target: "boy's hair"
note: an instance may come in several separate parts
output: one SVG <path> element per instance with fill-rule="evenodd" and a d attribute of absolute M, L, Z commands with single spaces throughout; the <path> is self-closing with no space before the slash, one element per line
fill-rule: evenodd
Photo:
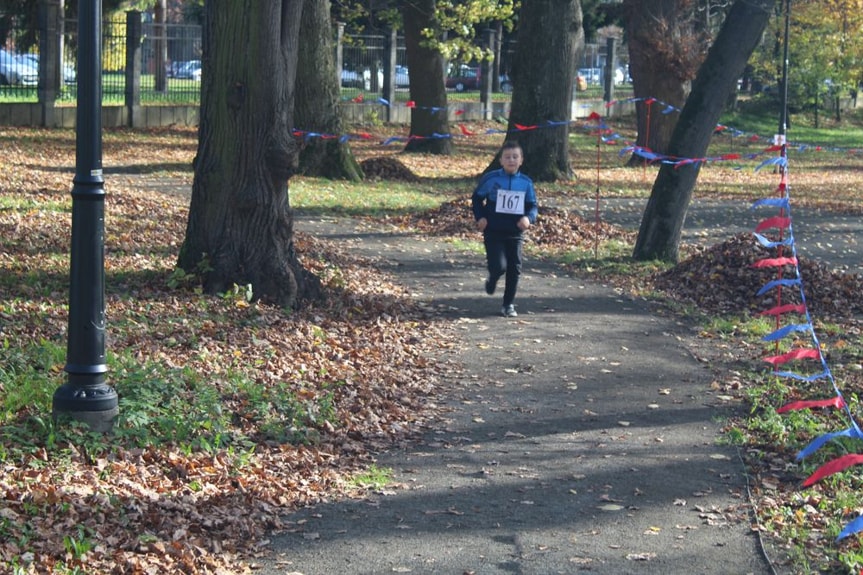
<path fill-rule="evenodd" d="M 518 141 L 516 140 L 509 140 L 505 142 L 504 143 L 501 148 L 501 151 L 509 149 L 517 149 L 521 150 L 522 149 Z"/>

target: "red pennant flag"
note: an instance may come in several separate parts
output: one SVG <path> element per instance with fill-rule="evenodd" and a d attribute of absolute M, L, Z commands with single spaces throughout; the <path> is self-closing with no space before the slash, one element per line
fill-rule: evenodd
<path fill-rule="evenodd" d="M 767 315 L 778 316 L 784 313 L 790 312 L 794 312 L 802 314 L 806 314 L 806 308 L 804 304 L 786 304 L 777 306 L 762 312 L 758 315 Z"/>
<path fill-rule="evenodd" d="M 536 125 L 528 126 L 518 124 L 514 124 L 518 130 L 532 130 L 537 128 L 537 126 Z"/>
<path fill-rule="evenodd" d="M 462 134 L 466 136 L 471 136 L 475 135 L 475 133 L 468 130 L 463 124 L 459 124 L 459 127 Z"/>
<path fill-rule="evenodd" d="M 759 223 L 755 229 L 756 232 L 760 232 L 766 229 L 775 228 L 784 229 L 789 227 L 791 222 L 790 218 L 778 216 L 774 217 L 768 218 Z"/>
<path fill-rule="evenodd" d="M 590 120 L 597 121 L 601 121 L 602 117 L 598 113 L 594 111 L 589 115 L 588 119 Z"/>
<path fill-rule="evenodd" d="M 798 261 L 796 257 L 782 257 L 778 258 L 767 258 L 759 260 L 752 264 L 752 267 L 758 268 L 769 267 L 778 267 L 786 265 L 797 265 Z"/>
<path fill-rule="evenodd" d="M 457 110 L 455 113 L 456 116 L 459 116 L 464 114 L 464 110 Z"/>
<path fill-rule="evenodd" d="M 415 101 L 411 100 L 408 100 L 405 105 L 409 108 L 415 108 L 416 106 L 416 105 Z"/>
<path fill-rule="evenodd" d="M 352 102 L 357 103 L 362 103 L 364 100 L 364 96 L 361 92 L 359 95 L 352 99 Z"/>
<path fill-rule="evenodd" d="M 764 361 L 775 366 L 799 359 L 820 359 L 820 352 L 816 349 L 798 348 L 783 354 L 764 358 Z"/>
<path fill-rule="evenodd" d="M 832 398 L 819 400 L 806 400 L 791 402 L 783 406 L 777 410 L 778 415 L 786 412 L 811 408 L 816 408 L 831 407 L 840 409 L 845 407 L 845 402 L 841 396 L 836 396 Z"/>
<path fill-rule="evenodd" d="M 859 454 L 848 454 L 827 463 L 820 467 L 802 483 L 804 487 L 809 487 L 821 479 L 842 471 L 849 467 L 863 463 L 863 455 Z"/>

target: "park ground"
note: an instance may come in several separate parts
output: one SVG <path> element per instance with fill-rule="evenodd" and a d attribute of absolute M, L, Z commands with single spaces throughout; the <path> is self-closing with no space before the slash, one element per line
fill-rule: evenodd
<path fill-rule="evenodd" d="M 329 298 L 291 314 L 246 300 L 242 287 L 219 298 L 202 296 L 174 266 L 184 229 L 196 142 L 193 130 L 110 131 L 105 134 L 107 299 L 111 378 L 122 398 L 119 432 L 107 439 L 79 429 L 55 428 L 49 418 L 51 393 L 63 381 L 71 182 L 75 158 L 73 132 L 5 128 L 0 131 L 4 152 L 0 173 L 0 359 L 4 404 L 0 433 L 2 504 L 0 565 L 12 572 L 244 572 L 269 552 L 268 537 L 283 528 L 285 514 L 311 504 L 367 493 L 375 481 L 374 454 L 409 444 L 440 422 L 440 401 L 461 341 L 455 322 L 417 303 L 398 279 L 337 241 L 302 232 L 297 237 L 304 263 L 323 279 Z M 817 434 L 840 427 L 842 417 L 829 411 L 780 417 L 774 411 L 785 399 L 823 395 L 815 384 L 790 385 L 765 376 L 761 358 L 771 352 L 758 339 L 770 326 L 749 320 L 758 303 L 751 295 L 766 278 L 750 269 L 758 251 L 732 230 L 687 238 L 680 266 L 628 262 L 635 231 L 631 225 L 615 224 L 612 212 L 646 199 L 656 167 L 626 168 L 615 145 L 594 146 L 589 134 L 580 139 L 573 155 L 574 180 L 538 187 L 545 209 L 532 237 L 531 256 L 557 262 L 561 272 L 608 285 L 627 297 L 648 302 L 694 327 L 701 348 L 709 349 L 717 392 L 740 407 L 739 418 L 725 421 L 726 440 L 740 446 L 753 484 L 754 528 L 778 550 L 791 570 L 847 572 L 862 565 L 856 538 L 834 544 L 835 534 L 859 511 L 854 471 L 804 490 L 798 485 L 829 453 L 799 465 L 793 453 Z M 501 142 L 478 126 L 469 126 L 478 136 L 457 141 L 458 154 L 448 159 L 400 154 L 397 147 L 358 141 L 354 149 L 373 178 L 360 186 L 301 177 L 292 182 L 292 203 L 303 216 L 335 215 L 450 243 L 459 249 L 479 253 L 465 205 L 475 179 Z M 847 397 L 856 397 L 860 384 L 859 281 L 847 246 L 842 262 L 800 261 L 813 293 L 807 299 Z M 855 219 L 861 212 L 859 193 L 861 160 L 849 149 L 791 154 L 794 204 L 816 213 Z M 747 204 L 775 194 L 778 180 L 771 170 L 756 170 L 764 143 L 742 139 L 722 144 L 757 158 L 703 168 L 695 199 Z M 390 136 L 401 128 L 364 125 L 361 130 Z M 844 443 L 830 453 L 856 448 Z"/>

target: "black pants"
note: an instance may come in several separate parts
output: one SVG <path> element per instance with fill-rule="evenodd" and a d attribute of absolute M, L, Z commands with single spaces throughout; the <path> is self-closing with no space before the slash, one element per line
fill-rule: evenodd
<path fill-rule="evenodd" d="M 492 234 L 484 234 L 484 240 L 489 276 L 495 283 L 501 276 L 505 275 L 505 287 L 502 305 L 507 306 L 512 304 L 515 298 L 522 267 L 522 251 L 523 237 L 500 236 Z"/>

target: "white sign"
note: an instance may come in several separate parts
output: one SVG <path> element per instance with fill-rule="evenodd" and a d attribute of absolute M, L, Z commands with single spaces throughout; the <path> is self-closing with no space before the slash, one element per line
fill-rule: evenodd
<path fill-rule="evenodd" d="M 524 215 L 525 200 L 526 192 L 522 191 L 516 191 L 499 189 L 497 190 L 496 213 L 502 213 L 520 215 Z"/>

